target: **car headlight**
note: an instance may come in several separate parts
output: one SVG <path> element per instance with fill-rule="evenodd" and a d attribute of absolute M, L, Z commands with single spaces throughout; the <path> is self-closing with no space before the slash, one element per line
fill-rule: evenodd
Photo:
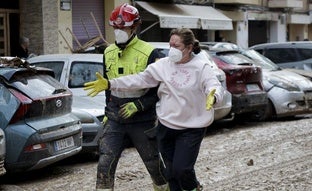
<path fill-rule="evenodd" d="M 283 89 L 285 89 L 289 91 L 300 91 L 300 88 L 294 83 L 290 81 L 285 80 L 280 78 L 274 77 L 268 77 L 267 80 L 272 84 L 275 86 L 279 87 Z"/>

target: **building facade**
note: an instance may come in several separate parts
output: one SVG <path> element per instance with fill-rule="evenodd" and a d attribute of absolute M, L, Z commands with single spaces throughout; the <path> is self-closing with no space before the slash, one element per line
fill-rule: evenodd
<path fill-rule="evenodd" d="M 192 28 L 200 41 L 227 41 L 235 43 L 245 48 L 257 44 L 267 42 L 278 42 L 291 41 L 312 40 L 312 29 L 311 22 L 312 0 L 186 0 L 156 1 L 104 0 L 92 0 L 88 1 L 82 0 L 3 0 L 0 4 L 0 56 L 13 56 L 14 49 L 18 46 L 18 40 L 21 35 L 30 38 L 30 52 L 35 54 L 68 53 L 87 49 L 91 46 L 114 42 L 113 28 L 108 26 L 109 16 L 114 7 L 125 2 L 132 4 L 139 9 L 143 22 L 139 32 L 140 37 L 147 41 L 168 41 L 170 29 L 179 26 Z M 164 7 L 161 2 L 167 3 Z"/>

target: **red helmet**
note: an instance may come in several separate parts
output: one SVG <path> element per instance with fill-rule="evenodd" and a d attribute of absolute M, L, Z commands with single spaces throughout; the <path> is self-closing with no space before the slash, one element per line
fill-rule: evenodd
<path fill-rule="evenodd" d="M 114 27 L 121 28 L 134 26 L 140 23 L 141 20 L 137 8 L 136 8 L 132 6 L 127 3 L 125 3 L 115 8 L 112 12 L 109 20 L 109 24 Z"/>

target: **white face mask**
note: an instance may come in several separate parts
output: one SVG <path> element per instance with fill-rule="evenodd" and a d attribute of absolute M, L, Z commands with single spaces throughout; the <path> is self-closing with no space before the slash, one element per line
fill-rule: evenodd
<path fill-rule="evenodd" d="M 129 40 L 129 36 L 128 33 L 124 31 L 119 29 L 115 29 L 115 31 L 114 29 L 115 37 L 117 44 L 124 43 L 125 43 Z"/>
<path fill-rule="evenodd" d="M 183 52 L 180 50 L 176 48 L 170 47 L 168 55 L 169 56 L 169 60 L 175 63 L 181 61 L 181 60 L 183 57 Z"/>

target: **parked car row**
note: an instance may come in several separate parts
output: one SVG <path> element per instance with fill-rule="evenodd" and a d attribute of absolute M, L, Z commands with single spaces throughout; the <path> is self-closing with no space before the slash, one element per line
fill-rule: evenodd
<path fill-rule="evenodd" d="M 268 97 L 268 104 L 263 114 L 261 114 L 263 120 L 281 117 L 288 117 L 298 115 L 311 113 L 312 109 L 312 100 L 311 96 L 312 92 L 312 81 L 298 74 L 298 73 L 302 74 L 308 72 L 300 69 L 295 69 L 297 72 L 293 72 L 288 69 L 283 69 L 266 57 L 262 55 L 258 52 L 252 49 L 245 50 L 232 43 L 216 43 L 212 45 L 212 48 L 220 48 L 224 49 L 237 50 L 241 54 L 253 60 L 254 62 L 253 64 L 261 67 L 263 75 L 263 82 L 264 88 L 267 93 Z M 286 44 L 290 44 L 290 48 L 294 48 L 294 43 L 291 42 L 287 43 L 282 43 L 279 45 L 275 42 L 273 47 L 277 47 L 281 46 L 285 48 L 287 47 Z M 303 43 L 297 43 L 299 44 L 305 45 L 301 47 L 307 47 L 307 42 Z M 310 43 L 311 48 L 312 47 L 312 43 Z"/>
<path fill-rule="evenodd" d="M 54 77 L 54 72 L 46 68 L 38 68 L 30 67 L 27 63 L 18 58 L 11 58 L 7 57 L 0 60 L 0 129 L 4 132 L 5 138 L 5 151 L 4 166 L 7 172 L 15 172 L 32 170 L 41 168 L 76 154 L 80 152 L 82 148 L 82 128 L 79 119 L 72 113 L 71 108 L 73 96 L 71 91 L 60 83 Z M 0 158 L 3 159 L 3 137 L 0 133 Z"/>

